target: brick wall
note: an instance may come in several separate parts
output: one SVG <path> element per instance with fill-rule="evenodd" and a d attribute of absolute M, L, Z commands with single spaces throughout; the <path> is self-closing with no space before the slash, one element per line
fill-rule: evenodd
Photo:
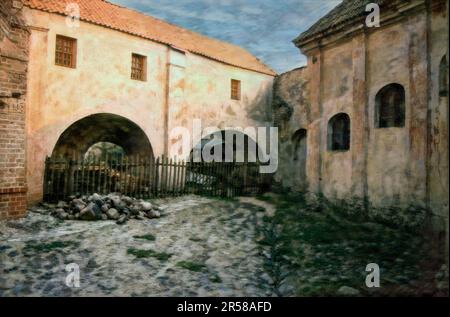
<path fill-rule="evenodd" d="M 0 1 L 0 219 L 24 217 L 26 210 L 26 193 L 25 144 L 25 107 L 26 85 L 29 32 L 24 26 L 21 16 L 21 1 L 4 0 Z"/>

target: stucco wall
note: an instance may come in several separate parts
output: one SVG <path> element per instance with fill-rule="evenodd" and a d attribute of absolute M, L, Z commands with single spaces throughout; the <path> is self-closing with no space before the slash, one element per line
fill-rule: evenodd
<path fill-rule="evenodd" d="M 433 212 L 438 217 L 446 221 L 437 221 L 440 223 L 448 223 L 449 211 L 448 199 L 449 191 L 448 165 L 449 161 L 448 136 L 448 124 L 449 110 L 448 96 L 440 96 L 439 90 L 440 64 L 443 58 L 447 58 L 447 66 L 448 64 L 448 15 L 444 14 L 448 11 L 448 1 L 442 5 L 438 5 L 432 8 L 429 28 L 430 44 L 430 80 L 429 84 L 430 90 L 429 101 L 430 118 L 429 165 L 429 198 Z M 447 83 L 448 81 L 448 66 L 447 67 Z"/>
<path fill-rule="evenodd" d="M 328 124 L 329 120 L 338 113 L 346 113 L 350 118 L 353 123 L 352 98 L 352 63 L 352 41 L 344 44 L 328 49 L 323 52 L 323 62 L 322 69 L 323 77 L 321 98 L 322 108 L 320 128 L 321 134 L 320 151 L 322 154 L 322 169 L 321 173 L 322 185 L 322 191 L 327 197 L 334 198 L 343 198 L 351 192 L 352 178 L 352 164 L 351 151 L 342 151 L 332 152 L 327 148 Z"/>
<path fill-rule="evenodd" d="M 171 99 L 169 113 L 169 131 L 176 127 L 183 127 L 188 129 L 194 139 L 193 146 L 200 141 L 198 136 L 193 135 L 193 119 L 201 119 L 202 127 L 217 127 L 218 129 L 256 127 L 269 125 L 271 118 L 271 105 L 273 77 L 249 71 L 244 71 L 238 68 L 219 63 L 197 55 L 186 53 L 185 67 L 178 65 L 171 65 Z M 232 100 L 230 95 L 231 87 L 231 79 L 241 80 L 242 100 Z M 169 146 L 178 140 L 171 138 L 169 142 Z"/>
<path fill-rule="evenodd" d="M 390 204 L 398 202 L 425 202 L 426 145 L 427 87 L 427 61 L 426 14 L 422 13 L 407 20 L 402 23 L 385 28 L 380 32 L 373 32 L 368 39 L 368 80 L 370 84 L 368 89 L 369 101 L 369 125 L 370 129 L 369 138 L 368 169 L 368 191 L 372 201 L 378 204 Z M 405 127 L 379 129 L 375 127 L 375 97 L 381 88 L 392 83 L 401 84 L 405 90 Z"/>
<path fill-rule="evenodd" d="M 184 57 L 177 51 L 160 44 L 91 24 L 82 22 L 79 28 L 69 28 L 65 23 L 65 17 L 28 9 L 25 14 L 32 29 L 31 40 L 28 112 L 27 121 L 29 198 L 30 203 L 38 201 L 42 195 L 43 170 L 45 157 L 50 155 L 59 137 L 72 123 L 94 113 L 109 113 L 122 116 L 132 121 L 142 129 L 149 138 L 155 155 L 160 156 L 169 149 L 168 135 L 171 128 L 180 125 L 191 128 L 191 118 L 198 117 L 204 119 L 207 123 L 220 124 L 236 124 L 245 125 L 253 121 L 246 119 L 244 108 L 256 104 L 256 96 L 264 95 L 266 97 L 256 106 L 265 109 L 270 108 L 270 100 L 272 77 L 230 66 L 188 53 Z M 54 64 L 56 34 L 76 38 L 78 52 L 77 67 L 73 69 L 58 66 Z M 147 81 L 143 82 L 130 79 L 132 52 L 147 56 Z M 235 77 L 242 80 L 242 101 L 234 103 L 230 100 L 229 81 Z M 221 119 L 224 113 L 231 113 L 225 120 Z M 228 106 L 234 107 L 234 113 L 228 110 Z"/>
<path fill-rule="evenodd" d="M 307 176 L 310 192 L 322 193 L 330 199 L 341 198 L 367 197 L 373 205 L 406 205 L 410 204 L 431 206 L 436 214 L 448 215 L 448 149 L 448 98 L 439 97 L 437 85 L 440 61 L 447 51 L 448 35 L 446 9 L 427 10 L 425 6 L 377 28 L 345 36 L 336 34 L 327 39 L 321 39 L 319 47 L 309 43 L 304 52 L 308 55 L 308 66 L 300 71 L 295 70 L 275 78 L 274 111 L 280 109 L 279 104 L 289 104 L 288 116 L 277 123 L 290 137 L 295 133 L 295 126 L 307 129 L 308 137 Z M 378 129 L 375 124 L 375 98 L 380 89 L 391 83 L 401 84 L 405 90 L 405 127 Z M 349 114 L 351 121 L 351 146 L 348 152 L 332 152 L 327 149 L 328 120 L 340 111 Z M 296 167 L 291 150 L 294 145 L 292 138 L 286 136 L 282 141 L 282 148 L 286 150 L 286 155 L 280 157 L 280 174 L 277 178 L 290 188 L 299 181 L 292 169 Z M 292 86 L 301 89 L 291 94 L 286 93 Z"/>
<path fill-rule="evenodd" d="M 296 142 L 293 138 L 296 132 L 302 129 L 308 129 L 311 121 L 311 112 L 309 90 L 308 73 L 309 69 L 307 67 L 296 69 L 276 77 L 274 84 L 273 111 L 274 123 L 279 129 L 279 159 L 280 163 L 275 178 L 278 182 L 282 182 L 283 186 L 298 190 L 304 190 L 308 185 L 308 180 L 311 178 L 309 174 L 313 169 L 305 165 L 306 173 L 306 178 L 299 178 L 300 174 L 293 172 L 302 168 L 299 164 L 305 163 L 300 160 L 295 160 Z M 307 135 L 306 154 L 306 165 L 312 162 L 309 142 L 313 139 Z"/>

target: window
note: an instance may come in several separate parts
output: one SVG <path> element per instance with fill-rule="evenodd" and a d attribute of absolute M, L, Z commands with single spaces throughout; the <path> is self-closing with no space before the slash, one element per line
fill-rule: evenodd
<path fill-rule="evenodd" d="M 146 79 L 146 57 L 141 55 L 136 54 L 132 54 L 132 62 L 131 75 L 131 79 L 136 80 L 145 81 Z"/>
<path fill-rule="evenodd" d="M 378 93 L 376 97 L 376 125 L 378 128 L 405 127 L 405 91 L 402 85 L 398 84 L 390 84 L 381 89 Z"/>
<path fill-rule="evenodd" d="M 340 113 L 331 118 L 328 125 L 328 151 L 348 151 L 350 148 L 350 119 L 348 115 L 344 113 Z"/>
<path fill-rule="evenodd" d="M 59 35 L 57 35 L 56 40 L 55 65 L 73 68 L 77 67 L 76 66 L 76 59 L 77 47 L 76 43 L 77 43 L 76 39 L 71 38 Z"/>
<path fill-rule="evenodd" d="M 447 97 L 448 95 L 448 65 L 447 58 L 448 57 L 444 56 L 441 61 L 440 65 L 439 74 L 439 93 L 440 97 Z"/>
<path fill-rule="evenodd" d="M 231 82 L 231 99 L 236 100 L 240 100 L 241 98 L 241 81 L 232 79 Z"/>

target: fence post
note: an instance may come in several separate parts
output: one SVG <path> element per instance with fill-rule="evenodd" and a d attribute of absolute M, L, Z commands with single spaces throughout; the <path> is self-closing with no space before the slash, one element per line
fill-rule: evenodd
<path fill-rule="evenodd" d="M 155 170 L 155 196 L 158 197 L 159 197 L 160 189 L 160 158 L 158 157 L 156 161 Z"/>
<path fill-rule="evenodd" d="M 45 160 L 44 181 L 43 185 L 44 197 L 44 201 L 48 202 L 48 196 L 49 192 L 48 188 L 49 178 L 49 157 L 47 156 Z"/>
<path fill-rule="evenodd" d="M 74 156 L 74 154 L 70 160 L 69 158 L 69 165 L 68 178 L 67 180 L 68 184 L 66 196 L 72 195 L 74 186 L 75 165 L 76 164 Z"/>
<path fill-rule="evenodd" d="M 168 163 L 168 168 L 167 179 L 167 183 L 166 196 L 170 194 L 171 190 L 171 181 L 173 169 L 173 165 L 172 164 L 173 160 L 168 158 L 167 157 Z"/>

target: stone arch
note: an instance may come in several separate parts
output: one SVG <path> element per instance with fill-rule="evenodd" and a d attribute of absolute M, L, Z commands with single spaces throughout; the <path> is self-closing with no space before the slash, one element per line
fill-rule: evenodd
<path fill-rule="evenodd" d="M 328 125 L 328 151 L 348 151 L 350 148 L 350 141 L 351 137 L 350 133 L 350 118 L 348 114 L 344 113 L 339 113 L 334 116 L 329 120 Z"/>
<path fill-rule="evenodd" d="M 383 87 L 377 94 L 375 100 L 375 116 L 376 120 L 375 124 L 377 128 L 405 127 L 405 90 L 403 86 L 397 83 L 393 83 Z"/>
<path fill-rule="evenodd" d="M 107 142 L 115 144 L 123 148 L 127 156 L 138 155 L 145 157 L 149 157 L 153 158 L 153 150 L 149 140 L 146 134 L 137 124 L 126 118 L 118 115 L 107 113 L 97 113 L 83 118 L 70 125 L 60 136 L 52 152 L 52 156 L 63 156 L 84 155 L 89 148 L 93 145 L 100 142 Z"/>
<path fill-rule="evenodd" d="M 194 164 L 190 165 L 191 171 L 194 173 L 206 174 L 212 176 L 225 186 L 239 195 L 258 192 L 263 192 L 271 188 L 273 174 L 267 173 L 261 174 L 260 166 L 267 165 L 261 158 L 264 153 L 254 138 L 247 134 L 238 130 L 230 130 L 217 130 L 205 136 L 196 143 L 190 154 L 190 159 Z M 213 159 L 208 161 L 203 157 L 196 156 L 193 152 L 211 151 L 211 156 L 214 156 L 214 152 L 216 148 L 220 148 L 222 152 L 218 156 L 225 168 L 211 171 L 199 169 L 196 169 L 196 163 L 217 161 Z M 227 152 L 233 154 L 227 156 Z"/>

